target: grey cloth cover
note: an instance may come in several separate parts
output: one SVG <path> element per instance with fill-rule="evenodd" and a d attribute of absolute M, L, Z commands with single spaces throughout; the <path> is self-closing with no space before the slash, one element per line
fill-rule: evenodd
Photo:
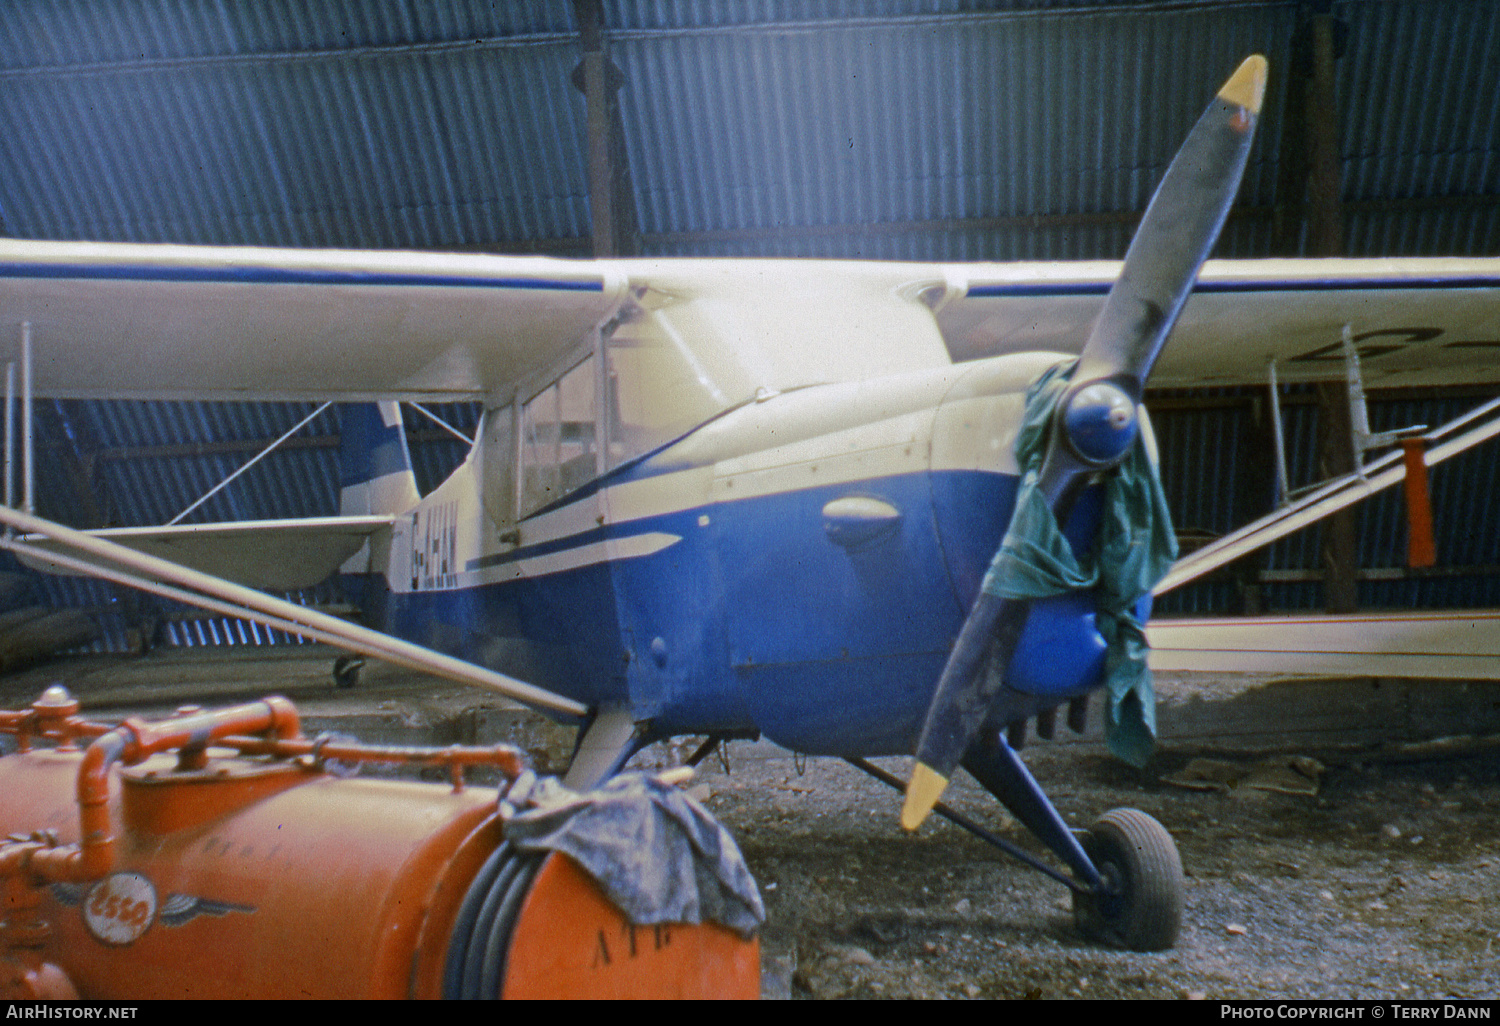
<path fill-rule="evenodd" d="M 500 806 L 507 839 L 522 852 L 559 851 L 569 856 L 597 881 L 612 901 L 632 923 L 643 925 L 673 922 L 717 922 L 748 938 L 766 918 L 759 890 L 733 837 L 697 802 L 679 789 L 643 773 L 619 774 L 591 792 L 572 792 L 554 778 L 516 780 Z"/>

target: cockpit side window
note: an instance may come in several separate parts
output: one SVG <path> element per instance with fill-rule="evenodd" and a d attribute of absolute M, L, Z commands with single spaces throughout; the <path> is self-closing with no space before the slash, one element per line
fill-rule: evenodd
<path fill-rule="evenodd" d="M 545 506 L 593 479 L 598 473 L 596 430 L 598 404 L 595 358 L 591 355 L 523 405 L 521 430 L 521 506 L 523 515 Z"/>

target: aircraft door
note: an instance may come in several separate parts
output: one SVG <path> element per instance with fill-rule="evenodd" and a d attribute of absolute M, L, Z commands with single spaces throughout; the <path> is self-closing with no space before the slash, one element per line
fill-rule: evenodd
<path fill-rule="evenodd" d="M 485 409 L 481 436 L 481 451 L 479 455 L 483 503 L 487 515 L 502 537 L 515 527 L 517 504 L 516 468 L 518 459 L 517 440 L 516 407 L 513 402 L 500 407 Z"/>
<path fill-rule="evenodd" d="M 520 421 L 520 510 L 527 515 L 558 501 L 597 476 L 600 469 L 596 438 L 599 406 L 596 358 L 590 355 L 522 405 Z"/>
<path fill-rule="evenodd" d="M 389 549 L 389 562 L 386 579 L 391 591 L 405 591 L 415 586 L 412 580 L 412 524 L 411 515 L 397 518 L 392 525 L 391 543 Z"/>
<path fill-rule="evenodd" d="M 624 675 L 633 708 L 668 731 L 691 724 L 693 731 L 743 731 L 752 725 L 738 705 L 736 684 L 728 670 L 725 645 L 724 592 L 716 550 L 713 514 L 700 506 L 625 524 L 609 543 L 617 556 L 611 565 L 620 623 Z"/>

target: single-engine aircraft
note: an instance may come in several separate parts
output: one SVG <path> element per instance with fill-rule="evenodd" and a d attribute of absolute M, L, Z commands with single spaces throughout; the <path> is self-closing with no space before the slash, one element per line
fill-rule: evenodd
<path fill-rule="evenodd" d="M 1046 737 L 1059 707 L 1077 728 L 1087 696 L 1112 678 L 1109 721 L 1149 729 L 1150 694 L 1138 671 L 1140 598 L 1160 571 L 1162 520 L 1151 521 L 1154 455 L 1141 392 L 1191 292 L 1193 299 L 1156 376 L 1169 384 L 1252 380 L 1275 358 L 1288 379 L 1326 375 L 1322 354 L 1345 325 L 1398 338 L 1413 322 L 1443 326 L 1369 362 L 1382 384 L 1430 383 L 1462 375 L 1465 350 L 1445 342 L 1483 336 L 1496 313 L 1500 268 L 1455 261 L 1252 261 L 1204 265 L 1238 187 L 1264 91 L 1266 62 L 1249 57 L 1216 95 L 1166 174 L 1123 263 L 946 265 L 772 260 L 559 260 L 478 255 L 0 241 L 0 318 L 23 342 L 25 396 L 345 400 L 343 508 L 340 517 L 79 532 L 6 508 L 0 519 L 25 535 L 2 543 L 57 572 L 86 572 L 501 691 L 583 727 L 568 781 L 583 787 L 608 776 L 645 745 L 671 736 L 766 737 L 797 752 L 849 757 L 917 755 L 902 822 L 914 829 L 960 764 L 997 796 L 1072 872 L 1030 860 L 1073 889 L 1078 922 L 1090 935 L 1137 949 L 1170 947 L 1181 919 L 1182 871 L 1171 837 L 1150 816 L 1118 809 L 1081 836 L 1068 828 L 1007 741 L 1006 729 L 1034 718 Z M 425 498 L 414 485 L 395 402 L 480 400 L 485 414 L 467 460 Z M 367 621 L 356 625 L 265 595 L 317 582 L 342 567 Z M 1113 537 L 1097 561 L 1116 596 L 1068 558 L 1093 549 L 1096 537 Z M 1019 574 L 1061 573 L 1060 594 L 1013 586 Z M 1129 478 L 1138 490 L 1122 503 L 1107 482 Z"/>

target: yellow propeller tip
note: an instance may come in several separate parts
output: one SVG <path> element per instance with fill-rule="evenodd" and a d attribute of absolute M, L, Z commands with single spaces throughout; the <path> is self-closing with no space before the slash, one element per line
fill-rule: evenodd
<path fill-rule="evenodd" d="M 1247 58 L 1219 91 L 1218 97 L 1226 102 L 1236 104 L 1248 110 L 1253 114 L 1258 114 L 1261 108 L 1264 96 L 1268 68 L 1268 64 L 1264 56 L 1257 54 Z"/>
<path fill-rule="evenodd" d="M 901 826 L 908 832 L 918 829 L 930 813 L 947 785 L 948 779 L 922 763 L 917 763 L 907 786 L 905 802 L 901 814 Z"/>

